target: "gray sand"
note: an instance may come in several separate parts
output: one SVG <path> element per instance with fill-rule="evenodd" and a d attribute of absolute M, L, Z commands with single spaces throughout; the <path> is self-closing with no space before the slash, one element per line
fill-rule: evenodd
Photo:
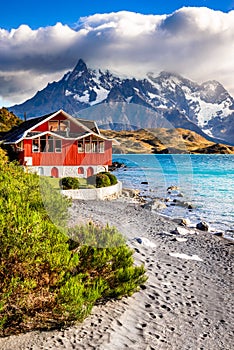
<path fill-rule="evenodd" d="M 135 251 L 134 256 L 137 264 L 144 263 L 147 270 L 148 280 L 144 288 L 129 298 L 125 298 L 120 301 L 111 301 L 104 305 L 95 306 L 92 313 L 82 324 L 59 331 L 43 332 L 32 332 L 27 334 L 0 339 L 0 350 L 22 349 L 26 350 L 53 349 L 59 350 L 65 349 L 122 350 L 126 349 L 149 350 L 229 350 L 233 349 L 234 316 L 233 311 L 233 243 L 222 238 L 212 236 L 208 233 L 190 234 L 183 236 L 183 242 L 179 241 L 170 232 L 176 228 L 176 223 L 165 219 L 150 211 L 141 208 L 139 204 L 123 199 L 108 201 L 89 202 L 73 201 L 71 225 L 82 222 L 92 221 L 97 223 L 115 225 L 127 238 L 128 243 Z M 153 246 L 139 244 L 134 237 L 148 238 Z M 187 255 L 172 256 L 171 253 Z M 187 259 L 193 255 L 196 260 Z"/>

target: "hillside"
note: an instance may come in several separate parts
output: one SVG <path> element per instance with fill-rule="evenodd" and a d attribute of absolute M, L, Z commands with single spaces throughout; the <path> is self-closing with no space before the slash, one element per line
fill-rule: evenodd
<path fill-rule="evenodd" d="M 0 109 L 0 133 L 8 131 L 13 127 L 18 125 L 23 122 L 22 121 L 21 119 L 17 117 L 14 113 L 8 111 L 8 109 L 3 107 L 3 108 Z"/>
<path fill-rule="evenodd" d="M 203 137 L 191 131 L 179 128 L 177 129 L 172 129 L 159 128 L 155 129 L 142 129 L 134 131 L 123 131 L 101 130 L 101 133 L 107 137 L 116 139 L 120 144 L 116 146 L 113 146 L 113 153 L 140 153 L 144 154 L 161 153 L 199 153 L 210 154 L 214 153 L 221 154 L 234 154 L 234 147 L 228 146 L 223 144 L 219 144 L 209 141 Z"/>

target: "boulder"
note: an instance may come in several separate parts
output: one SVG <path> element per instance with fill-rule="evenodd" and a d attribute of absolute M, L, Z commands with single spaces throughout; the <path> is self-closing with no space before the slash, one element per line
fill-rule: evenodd
<path fill-rule="evenodd" d="M 204 221 L 200 221 L 202 222 L 199 222 L 196 226 L 197 229 L 201 231 L 209 231 L 209 225 Z"/>
<path fill-rule="evenodd" d="M 144 208 L 147 209 L 152 210 L 150 211 L 155 210 L 161 210 L 167 208 L 166 204 L 158 200 L 153 200 L 143 205 Z"/>

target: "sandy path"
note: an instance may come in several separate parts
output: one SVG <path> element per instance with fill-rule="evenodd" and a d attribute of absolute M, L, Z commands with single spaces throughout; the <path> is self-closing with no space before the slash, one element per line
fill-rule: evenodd
<path fill-rule="evenodd" d="M 232 349 L 234 327 L 233 302 L 233 243 L 220 238 L 201 233 L 197 235 L 188 235 L 186 242 L 178 242 L 174 236 L 167 234 L 177 226 L 174 222 L 170 222 L 147 210 L 141 208 L 136 204 L 120 200 L 109 202 L 74 202 L 72 210 L 72 217 L 71 224 L 79 222 L 92 220 L 103 224 L 107 222 L 115 226 L 128 238 L 128 242 L 135 250 L 135 258 L 137 263 L 144 262 L 147 269 L 148 281 L 141 291 L 130 298 L 126 298 L 117 302 L 109 302 L 105 305 L 95 306 L 91 316 L 86 319 L 83 324 L 62 331 L 44 332 L 33 332 L 28 334 L 0 339 L 0 346 L 2 350 L 22 349 L 26 350 L 53 349 L 69 349 L 122 350 L 126 349 L 149 350 L 211 350 L 215 349 L 226 350 Z M 189 255 L 197 255 L 202 261 L 183 259 L 169 255 L 173 253 L 183 253 Z M 145 237 L 155 244 L 153 248 L 138 243 L 133 237 Z"/>

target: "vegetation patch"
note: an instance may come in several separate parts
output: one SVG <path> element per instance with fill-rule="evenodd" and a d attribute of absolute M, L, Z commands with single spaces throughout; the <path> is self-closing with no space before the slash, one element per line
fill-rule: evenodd
<path fill-rule="evenodd" d="M 121 234 L 113 227 L 98 227 L 91 223 L 85 226 L 77 226 L 71 229 L 67 228 L 68 211 L 71 201 L 60 195 L 58 190 L 53 188 L 46 179 L 33 174 L 27 174 L 16 164 L 8 162 L 4 152 L 0 150 L 0 307 L 0 335 L 4 336 L 37 329 L 47 329 L 56 328 L 83 320 L 90 312 L 94 304 L 99 301 L 130 295 L 138 290 L 139 286 L 146 281 L 145 270 L 143 266 L 134 266 L 133 257 L 133 252 L 127 245 Z"/>

